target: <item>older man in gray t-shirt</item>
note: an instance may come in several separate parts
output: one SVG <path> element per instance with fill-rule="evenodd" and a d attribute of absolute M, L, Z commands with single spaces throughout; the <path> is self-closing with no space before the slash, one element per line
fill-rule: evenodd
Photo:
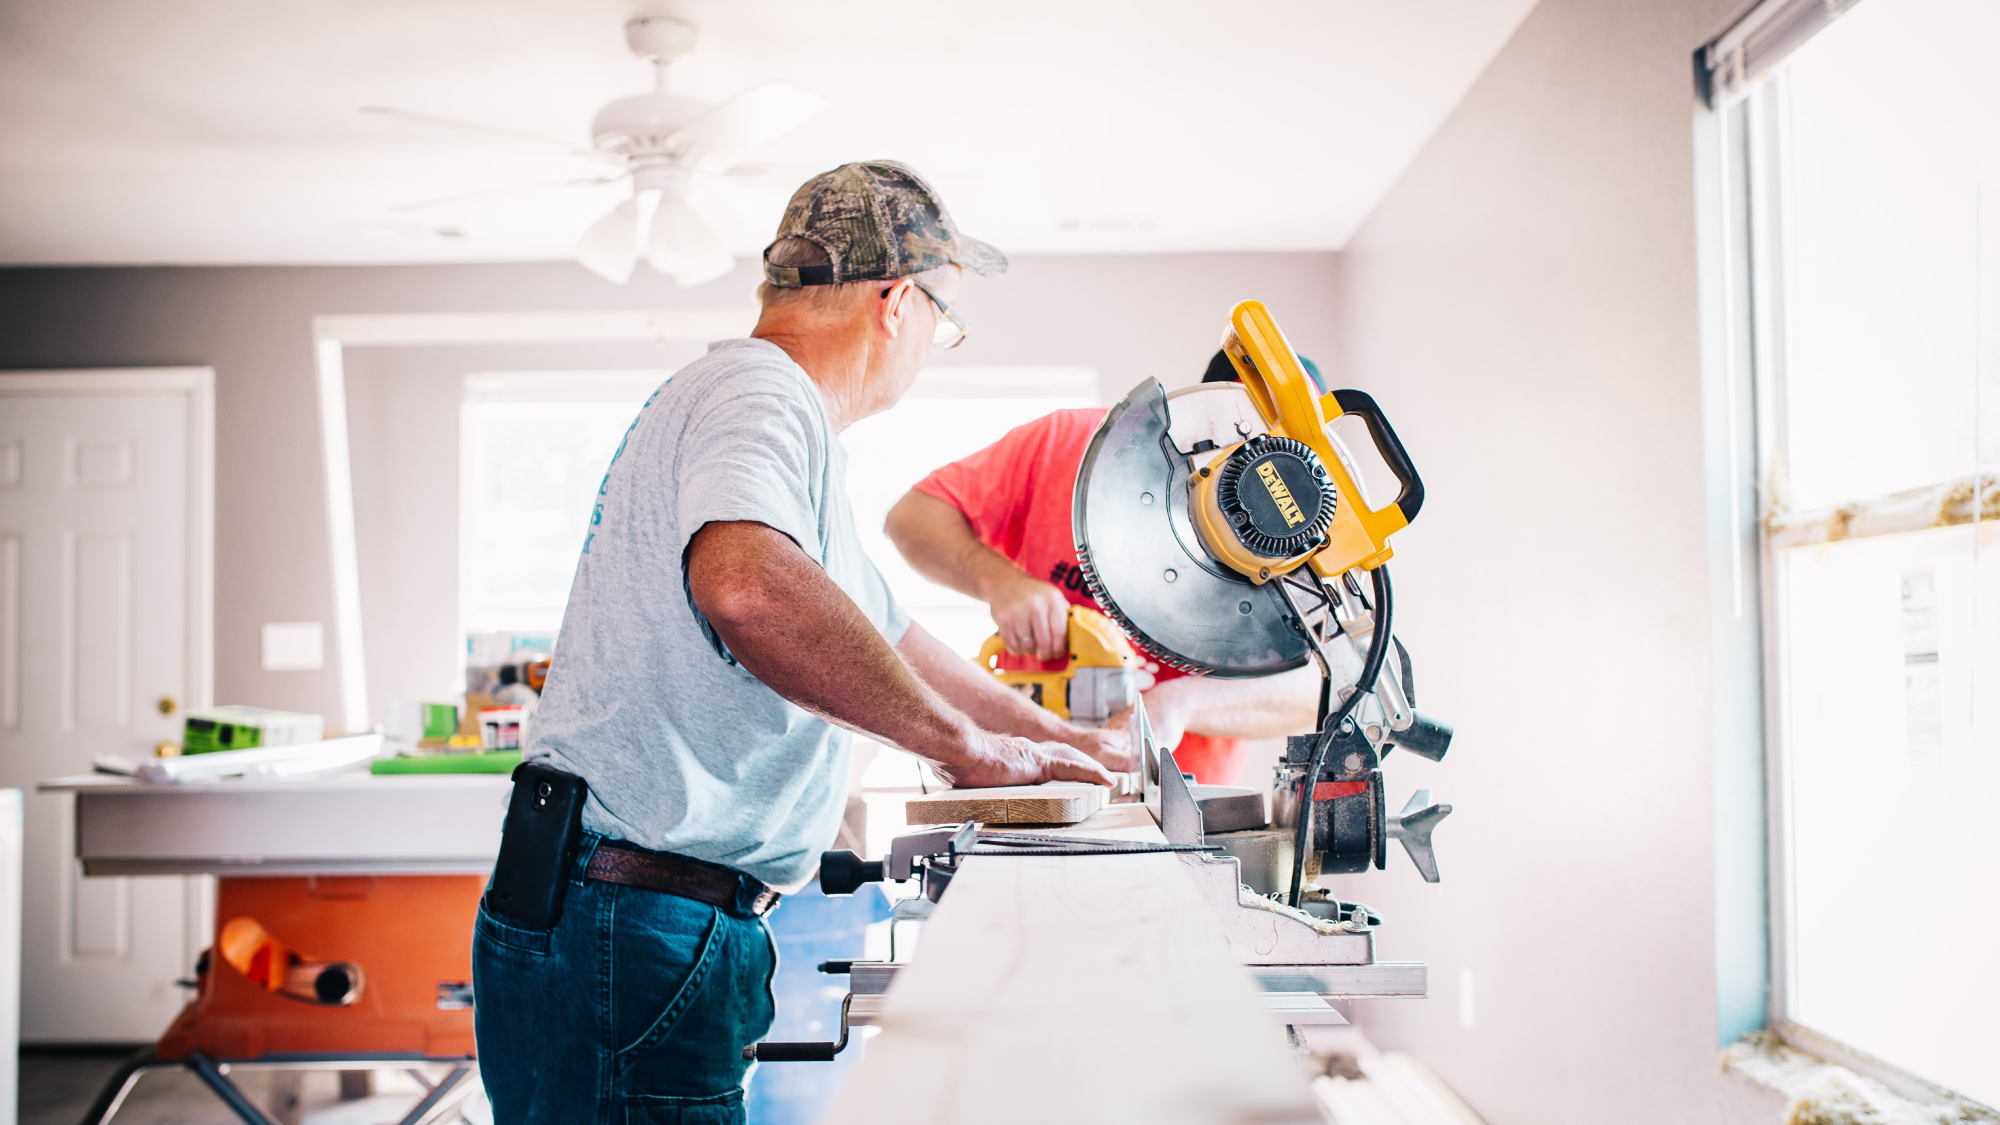
<path fill-rule="evenodd" d="M 1075 728 L 1012 692 L 911 622 L 856 541 L 838 432 L 900 399 L 931 349 L 962 340 L 965 325 L 952 310 L 961 267 L 996 276 L 1006 265 L 996 249 L 960 235 L 930 188 L 907 166 L 882 161 L 847 165 L 812 179 L 795 194 L 765 259 L 764 309 L 752 338 L 718 343 L 656 391 L 633 422 L 601 486 L 526 757 L 587 781 L 581 845 L 557 922 L 540 930 L 482 905 L 474 942 L 477 1042 L 496 1122 L 742 1121 L 743 1048 L 769 1031 L 773 956 L 762 916 L 782 891 L 805 881 L 835 834 L 846 793 L 851 729 L 923 756 L 957 785 L 1002 785 L 1064 779 L 1110 784 L 1104 765 L 1129 768 L 1124 734 Z"/>

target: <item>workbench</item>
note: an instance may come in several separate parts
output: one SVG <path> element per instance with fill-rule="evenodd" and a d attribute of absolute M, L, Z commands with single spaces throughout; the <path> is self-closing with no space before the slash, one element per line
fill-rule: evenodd
<path fill-rule="evenodd" d="M 489 874 L 496 856 L 511 782 L 505 775 L 375 775 L 354 773 L 313 780 L 238 780 L 158 786 L 120 777 L 90 775 L 50 780 L 37 787 L 43 792 L 70 791 L 76 793 L 77 853 L 87 875 L 306 875 Z"/>
<path fill-rule="evenodd" d="M 216 875 L 216 926 L 233 917 L 247 918 L 308 961 L 353 965 L 352 996 L 315 1005 L 250 979 L 211 950 L 197 968 L 196 994 L 152 1049 L 127 1061 L 105 1086 L 86 1121 L 108 1122 L 141 1073 L 183 1067 L 201 1079 L 246 1125 L 271 1125 L 269 1115 L 245 1097 L 229 1076 L 237 1068 L 407 1068 L 428 1090 L 403 1118 L 403 1125 L 432 1125 L 452 1119 L 478 1088 L 472 1020 L 470 945 L 475 906 L 498 851 L 511 780 L 495 774 L 375 776 L 356 772 L 307 780 L 235 779 L 173 785 L 94 775 L 43 782 L 40 790 L 75 794 L 77 856 L 89 876 Z"/>
<path fill-rule="evenodd" d="M 919 957 L 898 972 L 885 995 L 863 1006 L 879 1031 L 827 1122 L 831 1125 L 1013 1125 L 1025 1121 L 1164 1125 L 1243 1121 L 1272 1125 L 1322 1121 L 1284 1027 L 1251 971 L 1232 957 L 1213 913 L 1172 853 L 1100 856 L 968 857 L 925 926 Z M 1164 839 L 1149 813 L 1139 805 L 1114 805 L 1073 828 L 1045 831 L 1159 842 Z"/>

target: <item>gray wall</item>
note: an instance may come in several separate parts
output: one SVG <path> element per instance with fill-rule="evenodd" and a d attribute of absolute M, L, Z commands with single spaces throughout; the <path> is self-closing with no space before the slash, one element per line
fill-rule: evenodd
<path fill-rule="evenodd" d="M 1432 964 L 1433 1000 L 1360 1004 L 1362 1021 L 1379 1044 L 1418 1050 L 1494 1125 L 1775 1120 L 1779 1099 L 1718 1073 L 1711 833 L 1710 702 L 1690 56 L 1738 0 L 1543 0 L 1344 253 L 1346 378 L 1374 393 L 1397 420 L 1430 490 L 1426 511 L 1397 541 L 1398 630 L 1413 650 L 1422 704 L 1458 723 L 1457 743 L 1444 764 L 1389 759 L 1390 801 L 1430 784 L 1457 809 L 1438 833 L 1444 884 L 1427 888 L 1398 854 L 1385 875 L 1346 881 L 1346 890 L 1385 912 L 1382 955 Z M 1460 1024 L 1463 970 L 1471 971 L 1472 1028 Z"/>
<path fill-rule="evenodd" d="M 749 306 L 755 278 L 750 268 L 707 286 L 682 292 L 642 269 L 629 287 L 610 286 L 570 263 L 415 267 L 0 269 L 0 370 L 204 363 L 216 368 L 218 381 L 216 685 L 218 700 L 340 714 L 310 324 L 319 314 Z M 657 366 L 676 357 L 647 346 L 369 349 L 348 352 L 350 418 L 370 695 L 378 719 L 384 697 L 439 692 L 448 681 L 456 621 L 457 398 L 459 377 L 478 370 Z M 1002 280 L 968 278 L 961 305 L 974 336 L 943 362 L 1081 364 L 1095 367 L 1112 396 L 1149 375 L 1177 384 L 1197 379 L 1236 299 L 1258 296 L 1271 305 L 1303 351 L 1322 359 L 1334 352 L 1335 256 L 1303 253 L 1025 258 Z M 257 650 L 263 621 L 326 622 L 330 652 L 322 672 L 263 672 Z"/>

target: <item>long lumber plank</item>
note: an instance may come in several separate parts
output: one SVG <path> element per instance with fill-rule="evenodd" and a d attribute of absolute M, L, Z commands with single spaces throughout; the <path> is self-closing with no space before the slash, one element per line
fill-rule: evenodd
<path fill-rule="evenodd" d="M 1079 857 L 979 857 L 968 859 L 925 929 L 919 953 L 892 985 L 865 1057 L 827 1121 L 831 1125 L 1018 1125 L 1023 1122 L 1166 1125 L 1229 1122 L 1287 1125 L 1324 1120 L 1278 1024 L 1264 1011 L 1250 972 L 1232 959 L 1215 920 L 1172 854 Z M 1065 833 L 1161 840 L 1143 809 L 1115 805 Z"/>

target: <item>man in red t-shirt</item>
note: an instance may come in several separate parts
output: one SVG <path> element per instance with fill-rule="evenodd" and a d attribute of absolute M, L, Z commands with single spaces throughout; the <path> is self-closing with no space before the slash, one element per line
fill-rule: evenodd
<path fill-rule="evenodd" d="M 1074 550 L 1071 505 L 1082 457 L 1107 407 L 1059 410 L 1013 430 L 996 443 L 925 477 L 890 511 L 884 531 L 922 576 L 986 602 L 1011 654 L 1048 661 L 1067 657 L 1067 605 L 1100 608 L 1090 593 Z M 1145 692 L 1149 721 L 1163 744 L 1174 746 L 1177 763 L 1204 784 L 1236 783 L 1248 753 L 1248 739 L 1309 732 L 1315 723 L 1320 679 L 1316 665 L 1255 680 L 1192 676 L 1162 664 L 1141 650 L 1153 682 Z M 1235 378 L 1226 358 L 1218 351 L 1203 381 Z"/>

